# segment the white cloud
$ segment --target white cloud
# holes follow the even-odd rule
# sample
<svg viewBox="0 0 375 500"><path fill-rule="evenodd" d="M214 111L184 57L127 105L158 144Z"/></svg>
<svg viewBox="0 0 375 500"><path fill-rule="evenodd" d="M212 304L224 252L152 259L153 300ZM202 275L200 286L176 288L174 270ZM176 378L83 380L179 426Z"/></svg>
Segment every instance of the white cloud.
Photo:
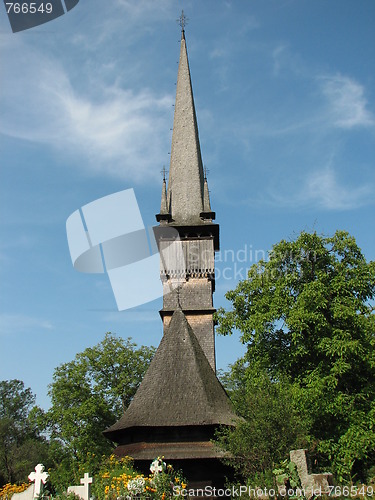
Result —
<svg viewBox="0 0 375 500"><path fill-rule="evenodd" d="M30 316L19 314L0 314L0 335L9 335L23 333L28 332L31 330L38 332L41 330L51 330L54 328L51 322L47 320Z"/></svg>
<svg viewBox="0 0 375 500"><path fill-rule="evenodd" d="M22 45L15 49L13 55L16 64L9 59L4 65L9 69L3 76L2 89L0 96L0 106L2 110L2 118L0 124L0 132L11 137L42 143L67 153L82 156L82 163L95 171L138 181L152 174L156 166L162 164L169 147L170 112L173 101L173 95L157 95L146 88L134 90L122 88L115 82L110 86L103 85L104 75L97 74L94 83L90 82L84 95L73 88L68 74L60 63L30 49ZM166 132L161 136L161 130Z"/></svg>
<svg viewBox="0 0 375 500"><path fill-rule="evenodd" d="M217 47L210 51L209 56L212 59L218 59L223 58L228 56L229 52L227 48L219 47Z"/></svg>
<svg viewBox="0 0 375 500"><path fill-rule="evenodd" d="M327 99L329 108L328 110L335 126L347 129L360 126L365 127L374 126L375 122L374 117L367 108L367 103L363 86L354 80L348 77L339 75L329 76L320 77L321 87L323 94Z"/></svg>
<svg viewBox="0 0 375 500"><path fill-rule="evenodd" d="M288 69L291 70L289 66L290 61L289 52L289 47L285 44L279 44L272 50L273 68L273 72L275 76L278 76L280 72L281 68L282 68L286 65L285 60L287 57L288 61Z"/></svg>
<svg viewBox="0 0 375 500"><path fill-rule="evenodd" d="M344 210L357 208L367 204L371 199L373 188L370 184L355 187L355 186L347 187L340 183L333 169L328 169L315 172L307 179L305 191L306 198L311 202L316 203L319 207L330 210Z"/></svg>
<svg viewBox="0 0 375 500"><path fill-rule="evenodd" d="M125 325L131 323L139 323L137 322L146 323L153 322L158 325L160 325L160 317L156 310L157 309L144 309L138 310L135 308L127 310L126 312L120 312L116 311L105 314L103 318L103 322L110 323L119 323Z"/></svg>
<svg viewBox="0 0 375 500"><path fill-rule="evenodd" d="M296 208L307 208L312 207L325 210L334 210L339 211L356 209L369 204L373 203L373 197L374 185L370 183L364 185L352 186L345 186L338 178L337 174L331 166L326 168L312 172L301 182L292 186L284 186L282 190L278 189L270 189L270 202L274 205Z"/></svg>
<svg viewBox="0 0 375 500"><path fill-rule="evenodd" d="M173 4L173 0L159 0L156 9L154 0L138 0L135 2L132 0L116 0L116 3L127 12L127 14L137 18L143 18L149 15L155 20L165 16L166 14L170 12L171 7Z"/></svg>
<svg viewBox="0 0 375 500"><path fill-rule="evenodd" d="M281 77L281 71L293 77L284 98L275 100L275 104L269 105L266 100L262 104L260 110L256 113L253 109L258 109L255 100L251 116L244 118L235 116L235 125L227 119L221 128L228 137L232 136L234 140L240 139L246 146L249 142L264 138L285 136L295 141L295 145L305 135L303 146L314 143L316 148L317 144L324 148L328 138L331 142L333 136L327 134L361 128L366 129L375 127L375 117L370 110L366 97L366 88L354 79L347 76L328 75L324 76L318 76L310 70L298 69L298 62L294 63L286 45L278 45L273 52L273 71L276 78ZM236 130L236 135L231 134L234 126ZM270 95L273 100L275 95L271 90ZM284 60L289 60L288 65Z"/></svg>

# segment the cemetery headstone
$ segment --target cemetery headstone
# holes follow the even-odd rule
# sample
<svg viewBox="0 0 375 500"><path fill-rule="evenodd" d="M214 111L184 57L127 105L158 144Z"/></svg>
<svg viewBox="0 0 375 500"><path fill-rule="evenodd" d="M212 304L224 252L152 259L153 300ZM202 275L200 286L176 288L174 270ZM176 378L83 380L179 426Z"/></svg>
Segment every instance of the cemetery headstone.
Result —
<svg viewBox="0 0 375 500"><path fill-rule="evenodd" d="M16 493L13 495L11 500L33 500L39 497L42 490L42 483L44 484L47 482L49 475L44 469L45 469L43 464L37 464L34 471L30 473L28 477L31 482L34 483L29 486L26 490L21 493Z"/></svg>
<svg viewBox="0 0 375 500"><path fill-rule="evenodd" d="M333 477L331 473L312 474L310 461L307 450L303 449L290 451L290 461L296 464L296 465L302 488L305 492L305 495L308 500L315 496L321 497L322 495L326 495L330 493L329 485L332 485L332 479Z"/></svg>
<svg viewBox="0 0 375 500"><path fill-rule="evenodd" d="M34 484L31 484L26 490L20 493L15 493L11 498L11 500L34 500Z"/></svg>
<svg viewBox="0 0 375 500"><path fill-rule="evenodd" d="M38 464L35 468L35 472L31 472L28 477L30 481L34 482L34 498L38 498L40 495L42 488L42 483L44 484L46 483L49 476L49 474L43 469L45 469L43 464Z"/></svg>
<svg viewBox="0 0 375 500"><path fill-rule="evenodd" d="M79 479L82 486L69 486L67 492L68 493L73 493L78 496L83 500L90 500L91 494L91 485L93 481L93 477L89 477L89 473L85 473L83 478Z"/></svg>

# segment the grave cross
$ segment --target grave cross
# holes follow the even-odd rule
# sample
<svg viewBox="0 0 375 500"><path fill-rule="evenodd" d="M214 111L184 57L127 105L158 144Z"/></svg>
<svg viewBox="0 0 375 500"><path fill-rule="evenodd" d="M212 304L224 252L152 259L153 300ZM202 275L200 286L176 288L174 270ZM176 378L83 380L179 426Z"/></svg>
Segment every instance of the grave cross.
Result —
<svg viewBox="0 0 375 500"><path fill-rule="evenodd" d="M84 485L84 499L86 500L90 500L90 485L91 485L93 481L92 477L91 476L90 478L88 473L84 473L84 477L80 479L80 483Z"/></svg>
<svg viewBox="0 0 375 500"><path fill-rule="evenodd" d="M42 464L37 464L35 468L35 472L31 472L28 477L30 481L34 482L34 498L38 498L40 496L41 490L41 483L45 484L49 476L49 474L48 473L44 471L44 465Z"/></svg>

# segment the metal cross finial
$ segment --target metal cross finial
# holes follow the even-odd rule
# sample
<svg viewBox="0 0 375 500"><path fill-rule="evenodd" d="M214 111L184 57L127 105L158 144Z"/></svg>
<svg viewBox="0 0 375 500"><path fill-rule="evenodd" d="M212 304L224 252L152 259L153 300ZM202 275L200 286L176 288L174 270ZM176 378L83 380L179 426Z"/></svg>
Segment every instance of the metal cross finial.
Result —
<svg viewBox="0 0 375 500"><path fill-rule="evenodd" d="M179 24L181 28L182 32L186 31L185 30L185 26L186 26L188 22L188 18L185 15L183 9L180 17L177 21Z"/></svg>
<svg viewBox="0 0 375 500"><path fill-rule="evenodd" d="M162 171L161 169L161 173L163 176L163 181L166 181L166 172L167 174L168 170L167 171L164 165Z"/></svg>
<svg viewBox="0 0 375 500"><path fill-rule="evenodd" d="M204 179L207 180L207 173L209 173L209 171L205 165L204 168Z"/></svg>

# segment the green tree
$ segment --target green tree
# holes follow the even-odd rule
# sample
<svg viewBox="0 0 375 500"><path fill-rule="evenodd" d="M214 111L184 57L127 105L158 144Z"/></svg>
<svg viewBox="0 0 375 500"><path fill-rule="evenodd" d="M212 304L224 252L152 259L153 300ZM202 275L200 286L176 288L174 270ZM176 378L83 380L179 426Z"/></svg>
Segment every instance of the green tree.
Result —
<svg viewBox="0 0 375 500"><path fill-rule="evenodd" d="M306 446L307 442L306 437L307 429L293 405L293 386L284 380L283 383L272 381L266 372L252 369L245 359L240 359L232 366L230 371L223 374L220 378L230 397L236 411L244 420L238 424L235 429L223 428L217 433L218 444L229 452L232 458L226 460L242 477L241 484L245 479L250 486L266 486L270 488L275 486L272 471L275 465L288 456L289 450Z"/></svg>
<svg viewBox="0 0 375 500"><path fill-rule="evenodd" d="M226 313L222 308L218 315L220 333L226 335L237 329L241 332L241 341L247 344L246 360L252 371L267 372L270 382L281 383L286 380L293 388L293 405L309 428L310 441L316 448L322 460L331 465L341 480L357 477L363 479L366 471L375 461L375 321L374 313L375 263L366 261L354 238L344 231L338 231L331 238L302 232L295 241L282 241L273 247L268 261L261 261L251 267L247 279L239 283L236 289L227 293L226 298L232 302L233 309Z"/></svg>
<svg viewBox="0 0 375 500"><path fill-rule="evenodd" d="M0 486L8 482L18 482L27 480L27 477L37 463L43 460L47 460L48 450L48 446L46 441L40 434L36 424L35 415L41 411L35 405L35 397L30 388L25 388L23 382L19 380L9 380L7 381L0 381Z"/></svg>
<svg viewBox="0 0 375 500"><path fill-rule="evenodd" d="M107 332L103 341L94 347L85 349L82 353L77 354L74 360L63 364L55 369L52 382L49 389L52 405L46 414L45 418L51 439L51 452L54 462L54 472L50 475L55 484L66 486L69 481L78 480L78 464L90 466L91 472L102 455L110 452L113 448L113 444L103 436L102 432L120 417L132 399L154 354L154 348L144 346L137 348L130 338L125 340Z"/></svg>

